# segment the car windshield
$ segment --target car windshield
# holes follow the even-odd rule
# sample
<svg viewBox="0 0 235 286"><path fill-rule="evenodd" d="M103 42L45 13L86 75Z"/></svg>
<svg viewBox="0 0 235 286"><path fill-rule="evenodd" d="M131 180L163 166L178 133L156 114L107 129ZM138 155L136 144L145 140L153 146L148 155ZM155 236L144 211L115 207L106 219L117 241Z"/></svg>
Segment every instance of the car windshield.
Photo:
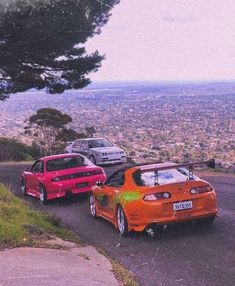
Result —
<svg viewBox="0 0 235 286"><path fill-rule="evenodd" d="M92 165L92 163L88 160L85 158L81 156L67 156L69 157L58 158L47 161L46 165L46 169L48 172L55 171L72 168Z"/></svg>
<svg viewBox="0 0 235 286"><path fill-rule="evenodd" d="M170 169L168 170L158 171L157 175L154 171L144 172L135 172L134 177L135 183L140 186L155 186L157 182L159 185L170 184L180 182L184 182L189 179L188 178L189 174L189 170L185 169L179 169L181 170L174 169ZM193 175L193 179L197 179L198 177Z"/></svg>
<svg viewBox="0 0 235 286"><path fill-rule="evenodd" d="M92 139L94 140L89 140L88 143L89 148L93 148L106 147L112 147L113 145L111 143L104 139Z"/></svg>

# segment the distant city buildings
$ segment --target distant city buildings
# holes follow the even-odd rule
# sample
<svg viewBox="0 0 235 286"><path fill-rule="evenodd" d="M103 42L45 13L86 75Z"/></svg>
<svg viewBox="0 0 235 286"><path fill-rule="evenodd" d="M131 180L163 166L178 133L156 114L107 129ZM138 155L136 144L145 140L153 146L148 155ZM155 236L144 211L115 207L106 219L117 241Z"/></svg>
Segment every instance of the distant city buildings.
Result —
<svg viewBox="0 0 235 286"><path fill-rule="evenodd" d="M94 126L97 132L97 136L105 137L125 149L127 153L137 162L150 161L163 161L167 160L180 161L187 161L202 160L213 157L221 167L235 171L235 83L216 83L218 84L184 85L136 85L132 86L88 88L84 90L67 93L60 95L47 95L37 92L13 95L8 101L1 103L0 124L0 136L14 137L26 142L26 138L22 134L24 122L33 112L43 107L51 107L56 108L71 115L73 119L73 123L71 127L78 131L83 131L88 126Z"/></svg>

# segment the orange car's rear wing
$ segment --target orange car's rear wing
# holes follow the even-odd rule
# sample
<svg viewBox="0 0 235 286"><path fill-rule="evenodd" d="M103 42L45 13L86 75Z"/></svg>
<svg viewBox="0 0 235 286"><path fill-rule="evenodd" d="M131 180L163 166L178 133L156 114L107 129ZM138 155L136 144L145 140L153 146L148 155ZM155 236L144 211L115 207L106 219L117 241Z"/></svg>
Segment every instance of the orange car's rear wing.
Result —
<svg viewBox="0 0 235 286"><path fill-rule="evenodd" d="M205 165L210 168L215 168L215 160L213 159L212 159L205 161L201 161L189 163L177 164L171 163L162 165L158 163L154 164L147 164L138 166L139 168L142 172L157 171L167 170L171 169L175 169L186 168L190 170L193 170L194 167L199 166ZM137 167L136 165L135 167Z"/></svg>
<svg viewBox="0 0 235 286"><path fill-rule="evenodd" d="M193 171L194 167L199 166L205 165L210 168L215 168L215 160L213 159L212 159L205 161L201 161L189 163L177 164L172 163L160 164L159 163L153 164L140 165L138 169L137 170L141 172L148 172L152 171L155 172L155 185L159 185L158 180L158 172L160 171L174 169L187 168L189 171L187 175L188 175L188 180L194 180Z"/></svg>

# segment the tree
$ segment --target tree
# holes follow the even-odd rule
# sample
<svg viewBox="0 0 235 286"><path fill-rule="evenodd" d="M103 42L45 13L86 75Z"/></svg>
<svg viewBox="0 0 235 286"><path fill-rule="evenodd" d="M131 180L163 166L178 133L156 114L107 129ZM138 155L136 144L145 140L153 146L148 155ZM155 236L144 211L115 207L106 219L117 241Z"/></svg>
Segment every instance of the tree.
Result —
<svg viewBox="0 0 235 286"><path fill-rule="evenodd" d="M91 127L87 127L85 128L87 136L91 138L93 137L96 132L94 127L92 125Z"/></svg>
<svg viewBox="0 0 235 286"><path fill-rule="evenodd" d="M90 80L87 76L90 72L94 72L101 66L101 62L104 57L96 51L89 55L86 52L84 45L88 38L100 33L102 26L106 24L110 16L110 11L120 0L7 0L0 0L0 101L8 97L10 93L22 92L32 88L39 89L45 89L50 93L61 93L69 89L77 89L82 88L89 84Z"/></svg>
<svg viewBox="0 0 235 286"><path fill-rule="evenodd" d="M42 154L44 150L45 155L52 154L52 150L55 145L59 143L57 142L63 138L60 137L62 132L66 132L66 125L72 121L72 119L69 115L65 114L58 110L51 108L41 108L27 120L27 126L25 126L25 134L29 136L39 145L41 149Z"/></svg>
<svg viewBox="0 0 235 286"><path fill-rule="evenodd" d="M65 142L69 141L73 141L80 138L86 138L86 134L84 133L79 133L72 129L63 128L59 133L56 139L57 140Z"/></svg>

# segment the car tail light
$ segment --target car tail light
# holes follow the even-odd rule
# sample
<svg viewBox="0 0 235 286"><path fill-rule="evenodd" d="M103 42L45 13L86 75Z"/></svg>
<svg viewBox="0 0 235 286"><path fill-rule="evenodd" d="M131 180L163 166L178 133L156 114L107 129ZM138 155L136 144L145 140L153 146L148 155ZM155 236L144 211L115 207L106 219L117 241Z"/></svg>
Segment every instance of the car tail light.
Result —
<svg viewBox="0 0 235 286"><path fill-rule="evenodd" d="M171 197L171 194L167 192L163 192L161 193L157 193L146 195L144 196L144 200L147 201L152 201L164 199L167 199Z"/></svg>
<svg viewBox="0 0 235 286"><path fill-rule="evenodd" d="M95 175L104 174L104 171L101 169L97 169L93 171L92 170L92 175Z"/></svg>
<svg viewBox="0 0 235 286"><path fill-rule="evenodd" d="M190 192L192 195L197 194L209 192L213 190L213 188L211 186L207 185L205 186L201 186L192 188L190 191Z"/></svg>
<svg viewBox="0 0 235 286"><path fill-rule="evenodd" d="M51 179L53 180L51 181L56 182L61 181L61 178L60 177L56 177Z"/></svg>
<svg viewBox="0 0 235 286"><path fill-rule="evenodd" d="M96 170L87 171L76 173L65 175L59 176L52 178L53 183L54 182L58 182L59 181L72 179L85 177L97 175L101 175L101 174L105 175L105 173L103 169L94 169Z"/></svg>
<svg viewBox="0 0 235 286"><path fill-rule="evenodd" d="M52 182L57 182L61 181L61 178L60 177L56 177L52 179Z"/></svg>

